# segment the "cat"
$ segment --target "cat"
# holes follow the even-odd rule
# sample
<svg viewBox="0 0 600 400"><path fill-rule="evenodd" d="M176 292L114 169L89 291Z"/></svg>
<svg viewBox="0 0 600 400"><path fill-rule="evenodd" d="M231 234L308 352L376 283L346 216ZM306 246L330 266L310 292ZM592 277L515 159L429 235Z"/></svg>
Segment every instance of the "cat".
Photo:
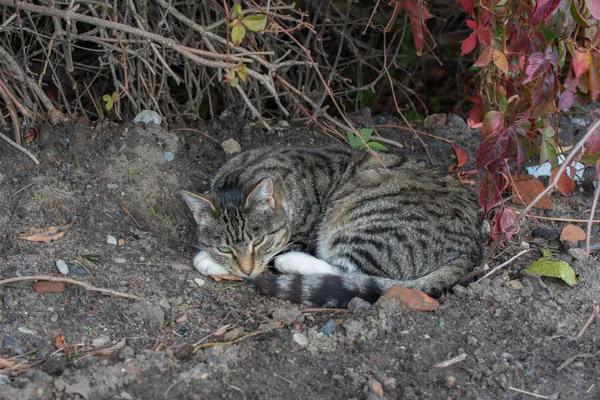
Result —
<svg viewBox="0 0 600 400"><path fill-rule="evenodd" d="M482 252L481 215L474 195L453 177L402 156L340 147L315 148L265 148L243 152L225 163L212 179L210 196L181 192L197 223L198 247L202 249L194 258L194 267L204 275L232 274L251 280L263 293L311 306L345 307L354 296L373 303L395 283L435 295L442 293L479 262ZM264 274L271 260L280 274Z"/></svg>

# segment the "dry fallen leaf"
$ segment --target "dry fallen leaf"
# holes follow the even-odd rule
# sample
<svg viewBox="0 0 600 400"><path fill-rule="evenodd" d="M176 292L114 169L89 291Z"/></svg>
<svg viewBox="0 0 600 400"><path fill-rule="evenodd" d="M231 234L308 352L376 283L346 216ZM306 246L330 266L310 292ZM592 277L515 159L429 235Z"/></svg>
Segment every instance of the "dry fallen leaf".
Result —
<svg viewBox="0 0 600 400"><path fill-rule="evenodd" d="M176 321L178 323L186 322L188 319L187 315L185 314L183 314L183 315L177 318Z"/></svg>
<svg viewBox="0 0 600 400"><path fill-rule="evenodd" d="M44 281L39 281L33 284L33 290L37 293L60 293L64 291L66 285L62 282Z"/></svg>
<svg viewBox="0 0 600 400"><path fill-rule="evenodd" d="M55 345L57 349L61 349L67 347L67 343L63 335L57 335L55 341Z"/></svg>
<svg viewBox="0 0 600 400"><path fill-rule="evenodd" d="M221 327L214 333L213 332L213 336L221 336L227 332L232 326L231 324L228 324Z"/></svg>
<svg viewBox="0 0 600 400"><path fill-rule="evenodd" d="M560 237L560 242L568 242L577 245L579 241L586 239L586 235L585 231L581 228L572 224L568 224L563 230Z"/></svg>
<svg viewBox="0 0 600 400"><path fill-rule="evenodd" d="M216 282L220 282L221 280L232 281L244 281L244 278L239 277L234 275L211 275L211 276Z"/></svg>
<svg viewBox="0 0 600 400"><path fill-rule="evenodd" d="M525 175L518 175L513 177L513 181L509 188L509 189L513 195L512 201L519 204L529 205L545 188L541 181L533 176L524 174ZM547 210L552 210L552 201L548 196L544 196L536 203L535 208Z"/></svg>
<svg viewBox="0 0 600 400"><path fill-rule="evenodd" d="M16 362L6 359L0 357L0 368L10 368L14 366Z"/></svg>
<svg viewBox="0 0 600 400"><path fill-rule="evenodd" d="M399 285L395 284L382 296L377 300L376 305L383 301L391 299L396 299L399 301L400 305L406 308L421 311L434 311L439 307L439 303L425 293L419 290L408 289Z"/></svg>
<svg viewBox="0 0 600 400"><path fill-rule="evenodd" d="M63 226L53 226L46 228L31 228L27 231L21 233L17 235L17 238L26 240L28 241L49 243L63 237L70 228L72 224L70 223Z"/></svg>

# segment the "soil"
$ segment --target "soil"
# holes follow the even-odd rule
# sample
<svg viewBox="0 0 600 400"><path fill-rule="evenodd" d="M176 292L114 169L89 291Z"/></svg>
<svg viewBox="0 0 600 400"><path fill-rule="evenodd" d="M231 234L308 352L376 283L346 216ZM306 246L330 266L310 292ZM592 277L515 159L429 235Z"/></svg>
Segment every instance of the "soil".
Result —
<svg viewBox="0 0 600 400"><path fill-rule="evenodd" d="M36 293L30 281L0 285L0 358L18 363L14 367L0 366L0 399L219 399L530 399L523 391L553 399L600 399L599 319L585 326L600 298L600 267L595 257L572 257L557 239L566 222L525 220L519 235L490 263L493 267L514 256L527 243L533 250L483 281L457 288L440 298L441 307L432 313L402 309L394 299L352 310L315 310L259 294L250 283L229 281L215 282L190 268L194 250L193 220L178 192L183 189L206 192L210 177L227 158L220 143L233 137L244 150L271 144L279 146L320 146L337 140L300 124L274 123L279 129L268 134L229 111L209 123L200 122L189 130L168 129L154 125L74 122L60 127L39 127L38 137L26 147L40 158L39 166L0 140L0 278L39 275L62 276L55 262L64 259L69 269L67 277L99 287L139 296L139 300L110 296L70 284L60 293ZM553 211L535 211L542 216L587 219L593 195L592 182L584 181L568 197L553 193ZM521 271L540 256L539 248L551 248L555 257L569 262L578 275L579 283L571 288L558 279L536 277ZM468 129L463 120L450 114L442 126L422 130L453 141L470 155L465 169L472 168L480 132ZM404 145L390 150L428 160L422 146L408 130L380 126L378 134ZM422 134L434 163L444 170L457 162L451 144ZM15 236L30 229L69 225L64 236L50 243L31 242ZM576 141L591 121L584 113L559 121L564 136ZM399 124L393 118L356 116L354 121L365 126ZM457 362L448 366L437 365L458 356ZM117 239L117 244L107 243L107 234ZM68 347L57 350L62 337Z"/></svg>

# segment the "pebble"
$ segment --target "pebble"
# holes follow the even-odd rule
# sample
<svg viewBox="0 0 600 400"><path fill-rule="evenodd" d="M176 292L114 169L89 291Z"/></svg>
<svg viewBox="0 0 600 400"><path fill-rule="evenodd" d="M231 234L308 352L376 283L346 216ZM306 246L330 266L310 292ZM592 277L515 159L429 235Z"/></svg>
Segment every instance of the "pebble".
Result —
<svg viewBox="0 0 600 400"><path fill-rule="evenodd" d="M225 342L229 342L234 340L240 337L242 337L245 331L244 327L237 327L229 331L224 334L223 338Z"/></svg>
<svg viewBox="0 0 600 400"><path fill-rule="evenodd" d="M0 385L9 385L11 383L10 378L8 375L0 374Z"/></svg>
<svg viewBox="0 0 600 400"><path fill-rule="evenodd" d="M387 389L395 389L397 384L397 383L396 379L392 377L388 377L383 380L383 386Z"/></svg>
<svg viewBox="0 0 600 400"><path fill-rule="evenodd" d="M226 140L221 144L221 145L226 154L229 155L241 152L241 146L235 139L231 138Z"/></svg>
<svg viewBox="0 0 600 400"><path fill-rule="evenodd" d="M118 352L118 357L120 361L124 361L131 358L135 355L135 351L129 346L125 346Z"/></svg>
<svg viewBox="0 0 600 400"><path fill-rule="evenodd" d="M159 125L162 123L162 119L160 115L156 112L151 110L144 110L139 113L136 116L133 120L133 123L136 124L140 123L146 125L150 123L155 123L153 124Z"/></svg>
<svg viewBox="0 0 600 400"><path fill-rule="evenodd" d="M20 355L24 353L24 351L22 345L19 340L14 337L10 336L6 336L3 341L2 349L5 350L10 351L11 354L16 355Z"/></svg>
<svg viewBox="0 0 600 400"><path fill-rule="evenodd" d="M63 356L59 355L57 356L51 357L43 364L42 369L47 374L56 376L60 375L64 372L67 367L67 359Z"/></svg>
<svg viewBox="0 0 600 400"><path fill-rule="evenodd" d="M162 298L158 303L161 308L165 310L170 310L171 307L169 302L166 298Z"/></svg>
<svg viewBox="0 0 600 400"><path fill-rule="evenodd" d="M426 117L423 123L425 128L430 129L442 126L446 124L447 118L446 114L440 113L435 113L437 114L432 114Z"/></svg>
<svg viewBox="0 0 600 400"><path fill-rule="evenodd" d="M201 170L196 170L193 174L194 177L201 180L208 180L209 176L207 173Z"/></svg>
<svg viewBox="0 0 600 400"><path fill-rule="evenodd" d="M336 329L335 323L333 319L329 319L329 320L320 330L319 328L319 332L327 336L329 336L335 333L335 327Z"/></svg>
<svg viewBox="0 0 600 400"><path fill-rule="evenodd" d="M118 184L110 183L105 186L110 190L115 190L119 188L119 185Z"/></svg>
<svg viewBox="0 0 600 400"><path fill-rule="evenodd" d="M126 259L124 258L117 258L113 259L114 262L118 264L122 264L126 263Z"/></svg>
<svg viewBox="0 0 600 400"><path fill-rule="evenodd" d="M446 384L448 388L451 388L455 386L456 382L456 378L453 376L449 376L447 377L446 378Z"/></svg>
<svg viewBox="0 0 600 400"><path fill-rule="evenodd" d="M92 346L95 348L99 348L103 347L109 343L110 343L111 340L109 336L105 335L100 335L92 340Z"/></svg>
<svg viewBox="0 0 600 400"><path fill-rule="evenodd" d="M347 306L348 310L353 313L355 313L371 306L371 304L364 300L358 297L353 297L350 301Z"/></svg>
<svg viewBox="0 0 600 400"><path fill-rule="evenodd" d="M114 236L110 235L107 235L106 238L106 242L109 244L113 245L117 245L117 240Z"/></svg>
<svg viewBox="0 0 600 400"><path fill-rule="evenodd" d="M569 255L575 259L578 260L583 260L588 259L589 255L584 249L578 248L572 248L568 250Z"/></svg>
<svg viewBox="0 0 600 400"><path fill-rule="evenodd" d="M303 322L304 318L299 309L294 307L290 308L286 307L278 307L273 310L272 316L274 320L279 321L286 325L290 325L296 322Z"/></svg>
<svg viewBox="0 0 600 400"><path fill-rule="evenodd" d="M56 265L60 273L65 276L69 274L69 268L67 264L64 260L60 259L56 261Z"/></svg>
<svg viewBox="0 0 600 400"><path fill-rule="evenodd" d="M367 386L369 391L374 394L380 398L384 398L384 393L382 385L377 381L373 379L372 379L368 381Z"/></svg>
<svg viewBox="0 0 600 400"><path fill-rule="evenodd" d="M346 320L343 324L346 334L346 336L351 337L356 337L360 335L364 330L364 323L363 321L351 320Z"/></svg>
<svg viewBox="0 0 600 400"><path fill-rule="evenodd" d="M5 294L3 298L4 305L8 306L6 307L11 307L17 304L16 303L16 302L11 294Z"/></svg>
<svg viewBox="0 0 600 400"><path fill-rule="evenodd" d="M304 347L308 346L308 338L304 335L300 333L294 333L292 337L292 338L294 341L295 342L302 347Z"/></svg>
<svg viewBox="0 0 600 400"><path fill-rule="evenodd" d="M163 158L168 162L169 162L173 161L175 156L173 152L168 151L163 153Z"/></svg>
<svg viewBox="0 0 600 400"><path fill-rule="evenodd" d="M204 286L206 283L206 281L204 279L200 278L194 278L194 281L197 286L200 287Z"/></svg>

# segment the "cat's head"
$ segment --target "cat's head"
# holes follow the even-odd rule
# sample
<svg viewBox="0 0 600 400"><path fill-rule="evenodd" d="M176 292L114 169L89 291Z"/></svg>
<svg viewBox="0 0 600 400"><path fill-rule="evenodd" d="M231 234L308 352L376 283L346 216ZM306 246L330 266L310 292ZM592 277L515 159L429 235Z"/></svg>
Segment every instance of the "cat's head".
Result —
<svg viewBox="0 0 600 400"><path fill-rule="evenodd" d="M246 191L240 188L217 192L214 196L193 194L182 190L182 195L191 210L198 225L198 243L201 248L209 253L214 260L229 270L232 274L246 278L252 278L262 273L273 256L287 244L290 238L290 225L277 195L273 189L273 181L269 178L265 178Z"/></svg>

